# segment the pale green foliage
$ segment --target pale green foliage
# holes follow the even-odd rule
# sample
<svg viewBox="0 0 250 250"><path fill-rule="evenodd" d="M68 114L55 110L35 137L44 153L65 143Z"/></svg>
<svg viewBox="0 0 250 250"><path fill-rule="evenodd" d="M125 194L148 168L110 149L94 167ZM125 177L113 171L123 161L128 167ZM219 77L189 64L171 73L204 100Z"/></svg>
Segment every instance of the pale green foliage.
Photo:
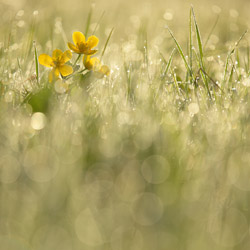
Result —
<svg viewBox="0 0 250 250"><path fill-rule="evenodd" d="M250 243L249 229L250 155L250 102L249 53L247 27L249 10L239 8L245 1L239 1L237 10L232 6L233 2L224 0L221 7L212 5L210 1L200 0L194 6L195 16L189 1L166 2L162 0L145 3L141 1L104 1L91 6L80 0L62 1L40 1L38 13L34 11L37 1L13 1L1 5L0 50L0 249L13 250L142 250L248 250ZM76 77L61 79L52 84L48 83L48 71L43 67L38 67L37 58L41 53L50 54L55 48L66 49L65 45L75 30L81 30L90 36L94 33L100 38L99 53L104 63L110 66L111 74L100 79L82 69ZM77 72L83 62L74 55L72 66ZM218 22L217 15L222 11Z"/></svg>

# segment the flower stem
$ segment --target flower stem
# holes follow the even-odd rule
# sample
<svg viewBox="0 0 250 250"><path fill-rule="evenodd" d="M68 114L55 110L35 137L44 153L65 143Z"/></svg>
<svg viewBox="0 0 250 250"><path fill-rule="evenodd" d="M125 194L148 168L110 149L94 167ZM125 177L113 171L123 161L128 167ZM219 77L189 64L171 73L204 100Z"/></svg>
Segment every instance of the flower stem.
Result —
<svg viewBox="0 0 250 250"><path fill-rule="evenodd" d="M81 55L80 53L76 59L76 61L75 61L73 66L77 65L76 64L79 60L81 56Z"/></svg>

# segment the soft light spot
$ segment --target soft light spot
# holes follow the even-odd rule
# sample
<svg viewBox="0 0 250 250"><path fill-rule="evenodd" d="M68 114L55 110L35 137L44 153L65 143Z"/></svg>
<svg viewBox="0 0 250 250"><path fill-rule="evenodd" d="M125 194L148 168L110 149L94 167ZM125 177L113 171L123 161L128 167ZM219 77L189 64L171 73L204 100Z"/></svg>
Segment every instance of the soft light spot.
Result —
<svg viewBox="0 0 250 250"><path fill-rule="evenodd" d="M85 244L93 247L96 246L103 244L103 237L99 228L96 220L93 214L89 208L88 208L84 210L77 216L77 217L75 221L75 229L77 236L81 242L85 243Z"/></svg>
<svg viewBox="0 0 250 250"><path fill-rule="evenodd" d="M144 191L145 186L145 182L138 170L138 164L136 161L130 163L124 167L124 169L121 174L119 174L115 181L115 191L121 200L128 201L133 201L138 194Z"/></svg>
<svg viewBox="0 0 250 250"><path fill-rule="evenodd" d="M246 218L243 213L239 210L234 208L230 208L226 210L224 209L220 212L214 215L210 222L209 229L209 233L210 233L213 240L219 245L223 247L233 247L241 242L246 235L248 231L248 223Z"/></svg>
<svg viewBox="0 0 250 250"><path fill-rule="evenodd" d="M191 103L188 105L188 109L189 113L193 115L198 113L199 111L199 107L197 103Z"/></svg>
<svg viewBox="0 0 250 250"><path fill-rule="evenodd" d="M133 15L134 16L130 16L129 20L130 18L130 20L133 24L135 28L139 28L141 24L141 21L139 16Z"/></svg>
<svg viewBox="0 0 250 250"><path fill-rule="evenodd" d="M127 56L127 60L132 61L139 61L143 59L143 53L140 51L138 50L134 50L130 52Z"/></svg>
<svg viewBox="0 0 250 250"><path fill-rule="evenodd" d="M16 15L18 16L16 17L22 17L24 14L24 10L19 10Z"/></svg>
<svg viewBox="0 0 250 250"><path fill-rule="evenodd" d="M0 182L5 183L11 183L15 182L18 178L20 174L21 171L19 162L12 156L10 155L5 155L0 158Z"/></svg>
<svg viewBox="0 0 250 250"><path fill-rule="evenodd" d="M67 83L60 80L58 80L57 82L56 80L54 87L56 92L60 94L61 94L65 93L68 89L68 85Z"/></svg>
<svg viewBox="0 0 250 250"><path fill-rule="evenodd" d="M31 118L31 127L35 130L40 130L44 128L46 124L46 117L43 113L39 112L37 112L33 114Z"/></svg>
<svg viewBox="0 0 250 250"><path fill-rule="evenodd" d="M239 15L238 11L234 9L230 9L230 11L229 12L231 17L236 18L239 16Z"/></svg>
<svg viewBox="0 0 250 250"><path fill-rule="evenodd" d="M24 20L20 20L19 22L18 20L17 26L20 28L24 27L25 23L25 21Z"/></svg>
<svg viewBox="0 0 250 250"><path fill-rule="evenodd" d="M28 150L24 156L23 161L24 169L26 173L29 178L36 182L47 182L54 178L58 171L58 165L56 157L56 153L52 150L54 149L44 146L40 145L32 148Z"/></svg>
<svg viewBox="0 0 250 250"><path fill-rule="evenodd" d="M220 14L221 12L221 8L219 6L215 5L212 6L212 11L216 14Z"/></svg>
<svg viewBox="0 0 250 250"><path fill-rule="evenodd" d="M139 224L145 226L150 226L158 222L162 216L164 210L162 201L161 201L159 197L152 193L141 193L135 200L132 206L132 211L133 219Z"/></svg>
<svg viewBox="0 0 250 250"><path fill-rule="evenodd" d="M0 236L0 241L1 249L8 250L30 250L30 246L29 248L28 245L23 242L25 242L24 239L20 238L20 236L9 235L7 236Z"/></svg>
<svg viewBox="0 0 250 250"><path fill-rule="evenodd" d="M41 249L52 250L56 249L65 250L72 250L72 246L71 239L68 232L63 228L55 225L44 225L36 230L32 239L32 244L35 249Z"/></svg>
<svg viewBox="0 0 250 250"><path fill-rule="evenodd" d="M33 11L33 15L36 16L39 14L38 10L34 10L36 11Z"/></svg>
<svg viewBox="0 0 250 250"><path fill-rule="evenodd" d="M9 103L13 101L15 95L14 91L11 90L7 92L6 93L4 96L4 98L5 102Z"/></svg>
<svg viewBox="0 0 250 250"><path fill-rule="evenodd" d="M121 125L123 125L129 123L129 114L125 112L120 112L117 116L117 122Z"/></svg>
<svg viewBox="0 0 250 250"><path fill-rule="evenodd" d="M112 233L111 240L111 246L113 250L138 250L143 248L143 237L140 231L134 227L119 227Z"/></svg>
<svg viewBox="0 0 250 250"><path fill-rule="evenodd" d="M165 181L169 175L170 171L170 167L166 159L163 157L159 155L155 155L148 157L143 163L141 169L142 174L146 181L153 184L159 184Z"/></svg>
<svg viewBox="0 0 250 250"><path fill-rule="evenodd" d="M235 185L238 188L245 191L250 191L250 169L249 165L250 159L250 153L244 152L240 150L235 150L231 155L228 162L228 169L227 167L228 173L228 178L231 184Z"/></svg>
<svg viewBox="0 0 250 250"><path fill-rule="evenodd" d="M250 78L248 78L244 80L243 79L242 84L246 87L250 87Z"/></svg>
<svg viewBox="0 0 250 250"><path fill-rule="evenodd" d="M167 10L164 14L164 16L163 16L165 20L169 21L173 19L173 11L171 10Z"/></svg>

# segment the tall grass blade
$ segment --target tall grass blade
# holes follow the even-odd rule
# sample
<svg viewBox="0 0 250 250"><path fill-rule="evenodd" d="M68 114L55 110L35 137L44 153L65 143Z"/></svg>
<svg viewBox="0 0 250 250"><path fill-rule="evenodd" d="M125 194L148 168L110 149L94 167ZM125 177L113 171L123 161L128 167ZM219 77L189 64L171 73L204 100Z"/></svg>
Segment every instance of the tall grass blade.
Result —
<svg viewBox="0 0 250 250"><path fill-rule="evenodd" d="M190 9L189 24L189 58L190 74L191 79L192 77L192 61L193 59L192 56L193 58L192 53L193 44L192 31L192 12Z"/></svg>
<svg viewBox="0 0 250 250"><path fill-rule="evenodd" d="M209 88L207 78L205 74L202 72L205 71L205 70L203 62L203 49L201 37L198 25L196 19L195 14L193 8L192 6L191 9L193 16L195 27L196 36L198 45L199 53L199 59L200 67L203 71L201 71L201 76L203 80L209 96L211 99L211 94Z"/></svg>
<svg viewBox="0 0 250 250"><path fill-rule="evenodd" d="M163 75L164 76L166 76L167 75L172 62L173 56L175 52L175 50L174 48L170 56L165 69Z"/></svg>
<svg viewBox="0 0 250 250"><path fill-rule="evenodd" d="M248 31L246 30L241 36L238 41L237 41L232 49L233 50L230 50L227 56L225 67L224 72L223 82L227 81L226 80L227 73L228 69L229 61L231 57L234 53L236 48L237 48L241 41L244 37Z"/></svg>
<svg viewBox="0 0 250 250"><path fill-rule="evenodd" d="M36 78L38 84L39 82L39 66L37 52L36 46L36 42L34 41L33 40L34 54L35 60L36 74Z"/></svg>
<svg viewBox="0 0 250 250"><path fill-rule="evenodd" d="M176 45L178 51L185 65L187 70L190 72L191 72L191 70L185 57L183 51L181 47L174 36L172 32L167 25L166 27L168 30Z"/></svg>
<svg viewBox="0 0 250 250"><path fill-rule="evenodd" d="M114 27L113 27L110 32L107 39L105 44L101 55L101 59L99 60L101 60L105 52L110 39L114 30Z"/></svg>
<svg viewBox="0 0 250 250"><path fill-rule="evenodd" d="M195 27L196 34L199 51L200 57L201 66L203 67L203 49L201 37L198 25L196 19L194 11L192 7L191 6L191 10L193 15Z"/></svg>

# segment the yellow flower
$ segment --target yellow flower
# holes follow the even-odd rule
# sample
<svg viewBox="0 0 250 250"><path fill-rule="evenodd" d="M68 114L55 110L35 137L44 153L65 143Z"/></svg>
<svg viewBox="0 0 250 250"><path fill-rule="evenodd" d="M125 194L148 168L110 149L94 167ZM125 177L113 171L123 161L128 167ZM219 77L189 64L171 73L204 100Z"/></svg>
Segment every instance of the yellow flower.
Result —
<svg viewBox="0 0 250 250"><path fill-rule="evenodd" d="M101 78L106 75L107 77L110 73L110 70L108 66L106 65L102 65L101 61L97 58L96 57L92 58L89 57L91 56L87 56L87 59L83 58L83 62L85 66L88 70L93 70L93 71L98 78Z"/></svg>
<svg viewBox="0 0 250 250"><path fill-rule="evenodd" d="M72 36L74 44L68 42L68 47L73 51L78 54L92 55L96 53L98 51L94 49L93 48L97 46L99 42L99 39L95 36L93 35L88 38L86 42L85 39L85 37L81 32L77 31L78 32L74 32Z"/></svg>
<svg viewBox="0 0 250 250"><path fill-rule="evenodd" d="M46 54L41 54L38 59L40 64L47 67L52 67L52 69L49 75L49 82L52 82L53 80L58 78L60 73L63 77L66 76L67 76L73 73L73 69L71 66L67 65L64 64L71 59L72 55L71 51L69 50L62 52L61 50L57 49L53 51L52 56L52 57Z"/></svg>

